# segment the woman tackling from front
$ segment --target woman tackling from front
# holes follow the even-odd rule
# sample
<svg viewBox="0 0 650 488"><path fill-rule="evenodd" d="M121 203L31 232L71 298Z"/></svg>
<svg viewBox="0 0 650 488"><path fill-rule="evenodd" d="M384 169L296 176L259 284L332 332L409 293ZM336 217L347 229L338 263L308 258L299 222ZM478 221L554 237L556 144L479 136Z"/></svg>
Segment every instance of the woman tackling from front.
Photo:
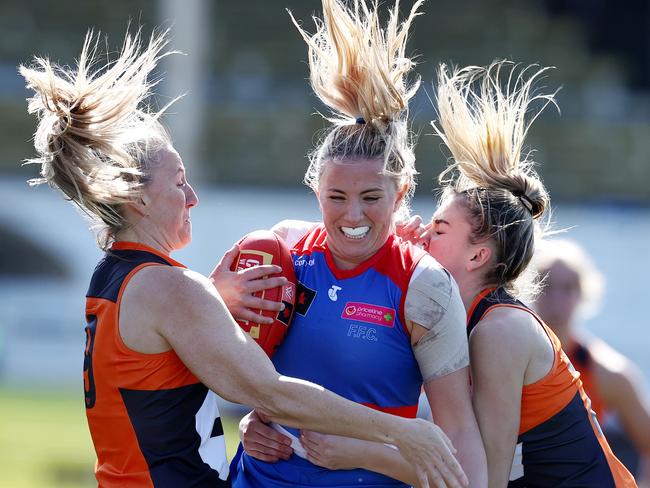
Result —
<svg viewBox="0 0 650 488"><path fill-rule="evenodd" d="M514 297L527 286L525 272L533 254L536 234L542 234L538 221L549 204L548 195L532 168L533 163L521 151L530 123L525 118L534 99L550 104L552 96L531 96L532 85L544 69L530 75L506 63L497 62L487 68L470 67L449 72L443 64L439 72L437 98L440 126L436 131L452 153L453 163L440 177L443 189L439 206L426 233L420 241L428 245L428 251L456 278L467 311L474 407L485 447L488 464L489 487L636 487L634 479L613 455L594 417L578 376L563 352L557 338L537 315ZM308 453L325 465L360 462L359 453L365 457L364 442L348 441L336 436L321 436L318 444L308 444Z"/></svg>
<svg viewBox="0 0 650 488"><path fill-rule="evenodd" d="M313 155L305 179L316 195L323 215L323 224L285 222L275 228L292 246L294 265L299 283L292 329L272 359L279 371L321 384L345 397L380 410L406 417L415 417L419 392L423 384L436 420L458 449L457 456L473 487L486 485L485 459L469 395L467 341L464 328L465 312L453 279L425 252L394 237L394 217L405 207L414 185L414 157L407 126L408 103L419 83L408 86L406 79L413 63L403 55L409 26L422 2L416 2L407 20L399 25L397 4L384 31L379 25L377 6L368 9L363 1L348 10L337 0L323 0L323 20L313 37L299 29L310 48L311 83L318 97L334 112L333 125ZM348 471L327 470L308 461L295 432L275 427L294 438L294 451L281 443L287 440L253 412L242 421L244 453L236 464L235 487L336 486L401 487L414 483L413 472L395 450L378 443L367 448L377 454L376 462ZM301 436L306 439L320 435L304 431Z"/></svg>
<svg viewBox="0 0 650 488"><path fill-rule="evenodd" d="M440 430L424 421L407 420L371 410L341 398L312 383L278 375L264 353L234 322L211 281L174 261L169 254L187 245L191 238L190 212L199 199L189 184L182 161L159 121L160 112L152 113L144 103L153 85L146 79L164 53L165 35L154 35L141 53L139 37L127 37L119 57L105 65L97 65L96 47L100 40L89 34L75 70L53 66L47 59L36 58L34 68L19 68L34 93L28 108L40 118L35 140L42 179L60 191L103 229L99 243L107 252L93 274L86 301L87 337L84 366L85 395L87 418L97 454L96 476L101 487L203 487L230 486L223 434L213 390L226 399L254 406L271 419L290 425L345 434L398 445L401 453L420 468L419 485L426 486L437 477L437 464L452 480L453 486L461 486L464 474L449 451L448 442Z"/></svg>

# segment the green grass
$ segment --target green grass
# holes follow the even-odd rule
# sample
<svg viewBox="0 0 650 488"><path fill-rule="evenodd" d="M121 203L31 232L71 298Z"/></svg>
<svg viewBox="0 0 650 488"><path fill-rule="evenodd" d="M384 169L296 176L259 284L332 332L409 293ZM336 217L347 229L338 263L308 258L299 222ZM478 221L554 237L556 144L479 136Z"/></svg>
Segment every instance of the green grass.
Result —
<svg viewBox="0 0 650 488"><path fill-rule="evenodd" d="M82 391L42 391L22 390L0 386L0 486L15 488L88 488L97 486L93 473L95 455L87 425ZM229 456L233 455L237 443L236 434L236 419L223 419Z"/></svg>

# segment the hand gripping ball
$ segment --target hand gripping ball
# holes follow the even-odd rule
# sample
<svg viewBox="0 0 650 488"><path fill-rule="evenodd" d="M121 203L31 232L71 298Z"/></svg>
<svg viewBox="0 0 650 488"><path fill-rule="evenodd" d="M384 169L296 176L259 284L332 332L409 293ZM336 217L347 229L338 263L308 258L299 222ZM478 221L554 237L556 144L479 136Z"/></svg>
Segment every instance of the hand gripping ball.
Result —
<svg viewBox="0 0 650 488"><path fill-rule="evenodd" d="M277 312L273 311L253 310L257 313L274 319L273 324L261 324L244 320L237 320L238 324L259 344L269 357L271 357L286 335L293 316L296 290L296 279L291 254L284 241L273 232L268 230L260 230L249 233L239 241L240 251L237 260L233 263L231 270L236 271L260 265L277 265L282 268L282 272L269 277L282 276L287 277L288 283L283 286L256 292L254 296L273 301L282 301L285 306L284 310Z"/></svg>

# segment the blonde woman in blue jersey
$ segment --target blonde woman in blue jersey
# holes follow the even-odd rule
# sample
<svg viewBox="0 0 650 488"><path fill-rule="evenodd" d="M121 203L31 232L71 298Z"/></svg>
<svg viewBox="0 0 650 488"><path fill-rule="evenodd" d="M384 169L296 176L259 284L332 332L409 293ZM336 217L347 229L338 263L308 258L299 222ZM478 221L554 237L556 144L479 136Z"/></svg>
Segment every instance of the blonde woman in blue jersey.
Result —
<svg viewBox="0 0 650 488"><path fill-rule="evenodd" d="M100 246L107 252L93 273L86 300L86 347L84 353L84 381L87 418L97 455L96 476L100 487L231 487L222 428L214 392L229 400L254 406L270 418L285 424L396 444L407 459L419 467L418 485L428 487L439 478L438 469L451 474L452 486L461 487L462 474L440 429L422 420L407 420L367 409L304 380L281 376L255 342L237 326L211 280L184 267L169 255L192 241L191 210L199 203L181 159L160 121L161 112L152 112L148 103L154 84L148 77L165 54L166 35L155 33L144 47L139 35L127 37L117 58L103 63L97 49L101 39L89 33L75 69L53 65L47 58L35 58L33 66L19 68L34 96L29 101L29 111L40 119L34 140L42 177L33 183L48 183L76 206L101 230Z"/></svg>
<svg viewBox="0 0 650 488"><path fill-rule="evenodd" d="M368 8L363 1L355 1L349 10L338 0L323 0L323 18L313 36L298 27L309 47L311 83L316 94L332 111L331 126L312 156L304 181L314 190L322 212L323 223L284 222L274 228L291 245L298 286L294 319L290 332L272 359L279 371L313 381L369 407L405 417L414 417L423 384L436 422L450 438L471 486L486 485L485 458L470 400L465 312L454 280L432 257L395 236L396 217L405 214L414 185L414 156L408 128L408 102L420 83L406 80L413 64L404 54L408 30L421 3L416 1L407 20L399 24L397 3L390 13L387 27L380 27L378 5ZM264 424L263 417L253 412L242 421L244 453L234 466L233 481L235 487L336 486L404 487L416 483L412 469L394 448L381 444L369 445L367 459L378 461L348 470L325 470L304 448L320 434ZM443 472L437 486L449 486L453 481Z"/></svg>
<svg viewBox="0 0 650 488"><path fill-rule="evenodd" d="M552 103L552 96L534 93L534 82L545 70L522 69L505 62L497 62L487 67L471 67L449 70L444 64L439 71L437 94L439 121L436 131L452 154L452 162L440 178L444 190L424 241L429 252L449 270L457 281L467 312L467 332L469 336L473 403L487 455L490 488L527 488L636 487L634 479L613 454L599 428L577 374L566 357L556 336L536 314L517 298L531 284L526 273L540 230L538 222L549 205L549 197L523 148L525 136L537 112L531 112L534 102ZM329 437L315 449L325 462L331 462L332 453L358 462L360 450L333 444Z"/></svg>

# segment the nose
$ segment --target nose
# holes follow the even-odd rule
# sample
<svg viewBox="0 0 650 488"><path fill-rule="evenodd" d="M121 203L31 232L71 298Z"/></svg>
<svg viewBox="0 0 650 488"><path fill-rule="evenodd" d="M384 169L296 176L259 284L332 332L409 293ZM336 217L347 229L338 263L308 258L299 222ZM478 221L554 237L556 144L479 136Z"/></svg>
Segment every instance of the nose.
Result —
<svg viewBox="0 0 650 488"><path fill-rule="evenodd" d="M350 199L346 208L346 218L352 223L356 223L360 221L363 217L363 210L360 202L354 199Z"/></svg>
<svg viewBox="0 0 650 488"><path fill-rule="evenodd" d="M433 224L428 224L424 227L424 231L417 240L416 244L424 250L430 253L430 247L431 243L437 241L438 235L434 231Z"/></svg>
<svg viewBox="0 0 650 488"><path fill-rule="evenodd" d="M186 191L186 206L189 208L196 207L194 206L198 205L199 200L197 195L195 191L192 186L188 183L186 186L187 190Z"/></svg>

